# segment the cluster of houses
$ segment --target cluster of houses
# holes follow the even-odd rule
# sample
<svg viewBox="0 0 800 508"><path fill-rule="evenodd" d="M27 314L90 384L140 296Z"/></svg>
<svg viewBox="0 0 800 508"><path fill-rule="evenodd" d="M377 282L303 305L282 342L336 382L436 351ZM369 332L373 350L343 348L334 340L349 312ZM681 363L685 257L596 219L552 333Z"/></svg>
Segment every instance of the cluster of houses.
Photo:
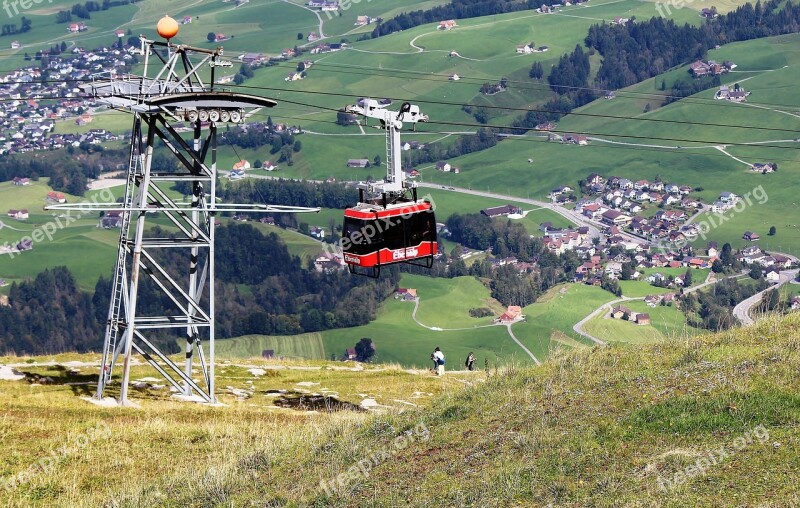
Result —
<svg viewBox="0 0 800 508"><path fill-rule="evenodd" d="M777 163L755 163L751 165L751 171L763 174L768 174L777 171Z"/></svg>
<svg viewBox="0 0 800 508"><path fill-rule="evenodd" d="M7 213L8 217L18 220L27 220L29 217L29 213L27 209L9 209Z"/></svg>
<svg viewBox="0 0 800 508"><path fill-rule="evenodd" d="M100 47L92 50L76 47L57 55L47 55L47 66L50 80L42 82L42 72L38 64L18 69L0 77L0 154L22 153L31 151L59 149L70 144L80 144L79 135L71 134L53 135L55 121L74 117L78 124L90 123L92 116L87 112L94 104L90 98L86 98L72 82L89 79L90 75L101 72L123 74L129 71L136 62L136 54L141 52L139 47L122 46L124 47Z"/></svg>
<svg viewBox="0 0 800 508"><path fill-rule="evenodd" d="M548 46L539 46L538 48L532 43L528 44L516 46L516 54L527 54L547 52L549 50Z"/></svg>
<svg viewBox="0 0 800 508"><path fill-rule="evenodd" d="M698 60L691 64L690 65L689 72L696 78L711 75L711 76L724 74L736 68L736 64L730 61L725 61L721 63L711 60Z"/></svg>
<svg viewBox="0 0 800 508"><path fill-rule="evenodd" d="M639 325L650 325L650 317L648 313L640 313L636 312L624 305L616 305L611 311L610 316L615 319L621 319L633 322Z"/></svg>
<svg viewBox="0 0 800 508"><path fill-rule="evenodd" d="M703 209L703 203L689 196L693 189L689 185L668 184L658 181L639 180L635 182L629 179L611 176L607 180L599 174L591 173L584 182L589 197L576 201L575 211L590 219L600 222L609 227L628 228L634 233L650 241L661 240L677 241L683 239L692 226L684 224L692 213ZM552 189L549 197L555 202L563 204L575 199L574 188L567 185ZM636 215L652 205L672 208L660 210L652 217L645 217Z"/></svg>
<svg viewBox="0 0 800 508"><path fill-rule="evenodd" d="M714 98L718 100L725 100L738 103L744 102L751 92L745 90L737 85L732 91L727 85L722 85L716 93L715 92Z"/></svg>
<svg viewBox="0 0 800 508"><path fill-rule="evenodd" d="M589 145L589 141L587 136L578 134L571 133L559 134L551 131L548 135L548 141L557 141L561 143L572 144L583 146ZM537 130L541 130L550 131L554 126L549 122L546 124L537 125Z"/></svg>
<svg viewBox="0 0 800 508"><path fill-rule="evenodd" d="M317 9L324 12L337 12L340 8L340 2L333 0L310 0L307 4L308 8Z"/></svg>
<svg viewBox="0 0 800 508"><path fill-rule="evenodd" d="M229 180L238 180L247 177L246 171L252 169L251 163L247 160L242 159L234 164L228 176ZM261 167L256 169L262 169L266 171L274 171L279 168L271 161L268 160L262 163Z"/></svg>

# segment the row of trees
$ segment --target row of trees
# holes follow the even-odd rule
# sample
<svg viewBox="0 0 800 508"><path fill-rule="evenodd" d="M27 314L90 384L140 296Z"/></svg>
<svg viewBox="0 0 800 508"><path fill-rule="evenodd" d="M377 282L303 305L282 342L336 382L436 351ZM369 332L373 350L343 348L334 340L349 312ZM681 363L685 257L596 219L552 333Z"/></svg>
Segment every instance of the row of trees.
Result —
<svg viewBox="0 0 800 508"><path fill-rule="evenodd" d="M31 20L23 16L20 23L19 27L15 24L12 23L4 24L0 28L0 36L14 35L27 32L31 30L32 24Z"/></svg>
<svg viewBox="0 0 800 508"><path fill-rule="evenodd" d="M36 179L43 177L50 177L50 187L58 191L80 196L84 195L89 178L97 178L101 171L113 169L116 163L122 164L126 159L122 150L105 150L102 157L85 155L78 160L74 156L74 152L84 152L82 148L72 149L73 154L59 154L48 157L30 158L19 158L14 156L0 157L0 181L8 181L16 177ZM87 143L86 150L98 150L98 146L91 146Z"/></svg>
<svg viewBox="0 0 800 508"><path fill-rule="evenodd" d="M537 8L544 4L549 3L545 0L452 0L448 3L425 10L418 10L401 14L389 20L380 20L370 36L374 38L415 27L420 25L448 19L461 19L478 17Z"/></svg>

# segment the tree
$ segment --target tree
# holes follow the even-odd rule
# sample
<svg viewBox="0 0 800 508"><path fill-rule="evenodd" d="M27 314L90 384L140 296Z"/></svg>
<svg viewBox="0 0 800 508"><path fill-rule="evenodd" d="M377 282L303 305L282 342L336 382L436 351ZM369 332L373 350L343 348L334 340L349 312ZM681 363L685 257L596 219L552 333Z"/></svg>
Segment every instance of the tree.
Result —
<svg viewBox="0 0 800 508"><path fill-rule="evenodd" d="M207 34L207 38L208 42L214 42L216 39L216 35L214 32L210 32Z"/></svg>
<svg viewBox="0 0 800 508"><path fill-rule="evenodd" d="M693 276L691 268L689 268L684 275L684 282L682 286L687 287L691 286L692 282Z"/></svg>
<svg viewBox="0 0 800 508"><path fill-rule="evenodd" d="M732 252L732 247L729 243L725 243L720 254L720 259L723 266L732 266L734 258Z"/></svg>
<svg viewBox="0 0 800 508"><path fill-rule="evenodd" d="M719 259L715 259L712 265L712 271L715 273L719 273L723 272L724 268L722 261Z"/></svg>
<svg viewBox="0 0 800 508"><path fill-rule="evenodd" d="M263 163L260 159L256 159L253 164L253 167L256 168L261 168L263 165Z"/></svg>
<svg viewBox="0 0 800 508"><path fill-rule="evenodd" d="M296 140L293 145L293 151L296 152L300 152L302 148L302 143L300 140Z"/></svg>
<svg viewBox="0 0 800 508"><path fill-rule="evenodd" d="M542 66L540 62L534 62L531 67L529 72L529 76L531 79L540 80L544 77L544 71Z"/></svg>
<svg viewBox="0 0 800 508"><path fill-rule="evenodd" d="M771 226L768 233L769 236L774 236L776 233L776 228L775 226Z"/></svg>
<svg viewBox="0 0 800 508"><path fill-rule="evenodd" d="M756 265L753 265L749 273L749 275L752 279L757 280L761 279L762 277L762 271L760 267Z"/></svg>
<svg viewBox="0 0 800 508"><path fill-rule="evenodd" d="M380 166L381 164L381 159L380 155L376 155L373 160L374 165L376 166Z"/></svg>
<svg viewBox="0 0 800 508"><path fill-rule="evenodd" d="M299 32L297 34L297 40L303 40L304 36L303 33Z"/></svg>
<svg viewBox="0 0 800 508"><path fill-rule="evenodd" d="M375 352L375 347L373 342L371 338L365 338L360 339L355 346L356 355L356 359L361 362L367 362L374 356Z"/></svg>

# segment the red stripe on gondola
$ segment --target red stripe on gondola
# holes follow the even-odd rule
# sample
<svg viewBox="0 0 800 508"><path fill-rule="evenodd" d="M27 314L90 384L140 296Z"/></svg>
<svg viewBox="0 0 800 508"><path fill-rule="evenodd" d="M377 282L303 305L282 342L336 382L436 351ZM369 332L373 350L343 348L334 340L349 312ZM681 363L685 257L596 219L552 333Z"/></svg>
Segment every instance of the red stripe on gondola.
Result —
<svg viewBox="0 0 800 508"><path fill-rule="evenodd" d="M345 218L367 219L384 218L429 211L431 210L431 203L418 203L393 209L383 210L367 211L350 208L345 210Z"/></svg>
<svg viewBox="0 0 800 508"><path fill-rule="evenodd" d="M384 248L368 254L361 255L346 253L344 255L344 259L347 264L369 268L378 265L383 265L403 262L411 260L433 256L436 252L436 242L426 241L428 242L422 242L417 246L400 249L393 249ZM411 255L415 250L415 254Z"/></svg>

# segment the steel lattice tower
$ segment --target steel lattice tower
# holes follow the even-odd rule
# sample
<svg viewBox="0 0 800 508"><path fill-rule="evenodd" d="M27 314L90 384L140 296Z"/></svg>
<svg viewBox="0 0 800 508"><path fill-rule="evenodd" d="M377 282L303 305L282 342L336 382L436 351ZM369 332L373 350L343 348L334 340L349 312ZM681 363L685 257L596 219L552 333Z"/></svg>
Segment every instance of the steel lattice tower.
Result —
<svg viewBox="0 0 800 508"><path fill-rule="evenodd" d="M239 123L262 108L275 106L276 102L267 98L214 89L214 74L217 67L230 67L231 63L222 59L222 47L211 50L140 38L145 70L142 76L114 76L93 81L82 88L100 102L133 115L126 188L122 203L83 205L78 208L121 213L122 222L96 397L102 399L120 357L123 361L119 405L127 405L132 355L136 351L184 396L215 404L214 366L215 310L214 267L215 215L219 212L311 212L319 209L283 206L217 203L217 124L223 122ZM160 296L166 297L173 306L161 315L144 315L138 307L141 274L146 274L154 283ZM182 367L161 351L152 338L157 332L174 332L176 328L186 331L185 363ZM181 249L187 252L185 269L178 275L158 258L161 249ZM178 171L152 167L154 146L160 141L178 162ZM176 233L162 237L145 235L151 221L147 214L165 217ZM169 187L183 181L191 187L191 203L178 202L170 197ZM187 122L192 130L191 140L184 139L170 122ZM192 371L197 367L202 371L202 380L195 382ZM73 205L52 205L50 209L78 209ZM148 70L158 70L154 77L148 77Z"/></svg>

